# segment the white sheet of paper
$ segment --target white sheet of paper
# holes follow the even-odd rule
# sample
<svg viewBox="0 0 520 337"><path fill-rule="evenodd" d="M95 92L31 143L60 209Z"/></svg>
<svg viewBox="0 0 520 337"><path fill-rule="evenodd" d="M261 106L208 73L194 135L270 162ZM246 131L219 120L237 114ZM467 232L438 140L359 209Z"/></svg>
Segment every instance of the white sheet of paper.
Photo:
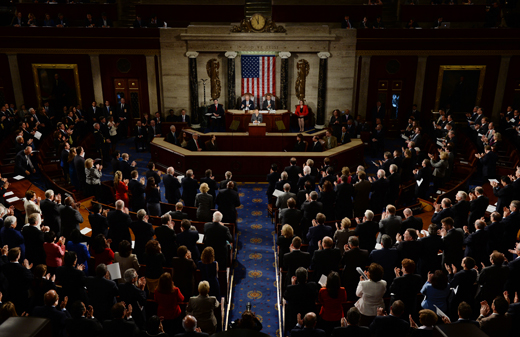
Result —
<svg viewBox="0 0 520 337"><path fill-rule="evenodd" d="M381 250L383 248L381 244L379 243L378 242L375 246L376 251L377 250Z"/></svg>
<svg viewBox="0 0 520 337"><path fill-rule="evenodd" d="M417 185L420 186L422 184L423 180L424 179L419 179L421 180L417 180Z"/></svg>
<svg viewBox="0 0 520 337"><path fill-rule="evenodd" d="M87 242L80 242L80 244L85 245L83 246L87 247Z"/></svg>
<svg viewBox="0 0 520 337"><path fill-rule="evenodd" d="M212 113L207 113L204 115L208 116L212 116Z"/></svg>
<svg viewBox="0 0 520 337"><path fill-rule="evenodd" d="M12 203L17 201L21 199L19 198L15 196L16 197L13 197L5 200L9 203Z"/></svg>
<svg viewBox="0 0 520 337"><path fill-rule="evenodd" d="M270 112L266 110L265 110L260 110L259 113L264 114L266 114Z"/></svg>
<svg viewBox="0 0 520 337"><path fill-rule="evenodd" d="M368 280L367 276L364 274L363 270L359 267L357 267L356 270L363 278L364 280Z"/></svg>
<svg viewBox="0 0 520 337"><path fill-rule="evenodd" d="M285 192L275 189L272 195L276 197L278 197L284 193Z"/></svg>
<svg viewBox="0 0 520 337"><path fill-rule="evenodd" d="M484 135L480 133L479 134L478 132L478 136L481 137Z"/></svg>
<svg viewBox="0 0 520 337"><path fill-rule="evenodd" d="M469 162L465 161L460 161L461 164L469 164Z"/></svg>
<svg viewBox="0 0 520 337"><path fill-rule="evenodd" d="M441 147L444 146L443 143L442 143L439 141L437 141L436 144Z"/></svg>
<svg viewBox="0 0 520 337"><path fill-rule="evenodd" d="M375 166L379 166L380 165L375 162L373 160L372 162Z"/></svg>
<svg viewBox="0 0 520 337"><path fill-rule="evenodd" d="M487 212L492 213L496 211L496 206L490 205L488 205L488 207L486 209Z"/></svg>
<svg viewBox="0 0 520 337"><path fill-rule="evenodd" d="M511 121L509 122L515 123L516 120L513 118L509 120Z"/></svg>
<svg viewBox="0 0 520 337"><path fill-rule="evenodd" d="M327 276L326 276L322 274L318 282L322 287L326 287L327 280Z"/></svg>
<svg viewBox="0 0 520 337"><path fill-rule="evenodd" d="M80 230L81 235L82 234L85 235L90 232L92 231L92 229L88 227L86 227Z"/></svg>
<svg viewBox="0 0 520 337"><path fill-rule="evenodd" d="M4 197L6 197L14 194L13 191L8 191L10 192L6 192L4 195Z"/></svg>
<svg viewBox="0 0 520 337"><path fill-rule="evenodd" d="M499 183L497 179L488 179L490 183L494 182L498 184Z"/></svg>
<svg viewBox="0 0 520 337"><path fill-rule="evenodd" d="M119 263L114 263L106 266L110 274L111 280L121 279L121 275L120 270Z"/></svg>
<svg viewBox="0 0 520 337"><path fill-rule="evenodd" d="M442 191L438 190L437 189L436 194L440 194L439 195L443 193Z"/></svg>
<svg viewBox="0 0 520 337"><path fill-rule="evenodd" d="M447 317L447 315L435 305L434 305L436 309L436 314L439 316L443 317Z"/></svg>
<svg viewBox="0 0 520 337"><path fill-rule="evenodd" d="M36 131L34 135L34 139L35 138L39 140L40 140L42 135L39 131Z"/></svg>
<svg viewBox="0 0 520 337"><path fill-rule="evenodd" d="M453 288L453 291L455 295L456 295L458 291L458 287L460 286L455 287L457 288Z"/></svg>
<svg viewBox="0 0 520 337"><path fill-rule="evenodd" d="M199 232L199 238L197 242L198 243L203 243L204 238L204 234L200 234Z"/></svg>
<svg viewBox="0 0 520 337"><path fill-rule="evenodd" d="M18 175L13 178L13 179L17 180L21 180L25 178L24 177L20 175Z"/></svg>
<svg viewBox="0 0 520 337"><path fill-rule="evenodd" d="M181 182L182 184L182 179L185 177L182 175L178 176L177 177L177 178L180 184Z"/></svg>
<svg viewBox="0 0 520 337"><path fill-rule="evenodd" d="M406 140L410 140L408 139L410 138L405 135L401 135L401 139L402 138Z"/></svg>
<svg viewBox="0 0 520 337"><path fill-rule="evenodd" d="M135 245L135 241L131 241L131 248L134 249Z"/></svg>

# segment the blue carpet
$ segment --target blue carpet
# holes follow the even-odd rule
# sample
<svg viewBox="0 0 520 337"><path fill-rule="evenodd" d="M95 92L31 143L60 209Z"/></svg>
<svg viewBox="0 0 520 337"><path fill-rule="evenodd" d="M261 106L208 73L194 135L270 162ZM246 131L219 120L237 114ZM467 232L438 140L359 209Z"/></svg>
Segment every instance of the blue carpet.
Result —
<svg viewBox="0 0 520 337"><path fill-rule="evenodd" d="M275 247L273 239L274 227L267 215L266 203L267 199L266 193L267 185L263 184L245 184L239 186L240 198L242 205L238 210L237 228L239 235L237 260L238 264L234 271L235 285L233 295L233 305L229 321L237 320L246 309L247 302L251 302L253 311L263 324L263 332L272 336L276 335L278 328L278 314L276 300L277 289L274 262L274 251Z"/></svg>

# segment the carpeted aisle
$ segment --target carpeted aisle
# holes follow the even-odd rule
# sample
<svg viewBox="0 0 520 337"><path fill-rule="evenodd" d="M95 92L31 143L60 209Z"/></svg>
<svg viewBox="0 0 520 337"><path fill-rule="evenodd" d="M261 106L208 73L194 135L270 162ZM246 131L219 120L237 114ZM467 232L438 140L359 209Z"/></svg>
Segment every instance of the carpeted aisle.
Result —
<svg viewBox="0 0 520 337"><path fill-rule="evenodd" d="M246 309L247 302L251 302L253 311L263 324L263 332L275 337L278 329L278 313L276 303L276 296L277 292L274 262L274 250L273 236L274 226L267 215L267 198L266 194L267 184L241 184L239 188L240 198L242 205L238 210L237 228L239 233L238 245L237 266L234 271L235 285L233 292L233 305L229 321L237 320Z"/></svg>

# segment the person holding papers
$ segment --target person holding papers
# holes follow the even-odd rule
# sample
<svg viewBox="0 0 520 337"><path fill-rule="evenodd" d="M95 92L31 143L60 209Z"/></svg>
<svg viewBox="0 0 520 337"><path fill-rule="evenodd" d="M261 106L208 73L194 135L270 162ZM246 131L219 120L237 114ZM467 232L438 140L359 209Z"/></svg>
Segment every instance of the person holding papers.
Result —
<svg viewBox="0 0 520 337"><path fill-rule="evenodd" d="M415 190L415 196L418 198L425 198L428 196L429 188L431 180L431 173L430 160L425 158L422 162L422 169L416 169L413 171L414 177L417 183Z"/></svg>
<svg viewBox="0 0 520 337"><path fill-rule="evenodd" d="M246 111L253 110L255 109L255 105L253 100L251 99L249 94L246 94L243 101L241 103L240 109Z"/></svg>
<svg viewBox="0 0 520 337"><path fill-rule="evenodd" d="M360 276L360 280L356 290L356 296L361 298L355 303L355 307L361 312L361 318L359 324L361 326L369 326L376 316L378 307L385 307L383 297L386 291L387 283L383 278L384 270L382 266L376 263L371 263L364 275Z"/></svg>
<svg viewBox="0 0 520 337"><path fill-rule="evenodd" d="M421 304L421 308L428 309L434 311L438 308L443 312L448 312L447 299L450 294L450 287L447 276L440 270L438 270L434 273L428 273L428 279L421 290L421 292L425 297Z"/></svg>
<svg viewBox="0 0 520 337"><path fill-rule="evenodd" d="M263 116L260 114L258 109L255 109L254 112L251 117L251 123L256 124L262 123L263 121Z"/></svg>

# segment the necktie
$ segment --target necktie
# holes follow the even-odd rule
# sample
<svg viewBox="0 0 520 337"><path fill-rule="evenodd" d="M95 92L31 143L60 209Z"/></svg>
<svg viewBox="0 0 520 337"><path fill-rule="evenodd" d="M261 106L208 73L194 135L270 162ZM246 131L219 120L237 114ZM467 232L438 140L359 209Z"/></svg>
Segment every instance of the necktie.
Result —
<svg viewBox="0 0 520 337"><path fill-rule="evenodd" d="M183 122L185 122L185 117L186 116L182 115Z"/></svg>
<svg viewBox="0 0 520 337"><path fill-rule="evenodd" d="M26 157L27 159L27 163L30 169L33 170L34 168L30 159L27 155Z"/></svg>
<svg viewBox="0 0 520 337"><path fill-rule="evenodd" d="M342 133L341 141L343 142L344 138L344 135L346 134Z"/></svg>
<svg viewBox="0 0 520 337"><path fill-rule="evenodd" d="M141 127L138 127L138 134L142 133L141 132Z"/></svg>
<svg viewBox="0 0 520 337"><path fill-rule="evenodd" d="M195 145L196 143L197 151L199 149L198 142L199 141L195 140Z"/></svg>

